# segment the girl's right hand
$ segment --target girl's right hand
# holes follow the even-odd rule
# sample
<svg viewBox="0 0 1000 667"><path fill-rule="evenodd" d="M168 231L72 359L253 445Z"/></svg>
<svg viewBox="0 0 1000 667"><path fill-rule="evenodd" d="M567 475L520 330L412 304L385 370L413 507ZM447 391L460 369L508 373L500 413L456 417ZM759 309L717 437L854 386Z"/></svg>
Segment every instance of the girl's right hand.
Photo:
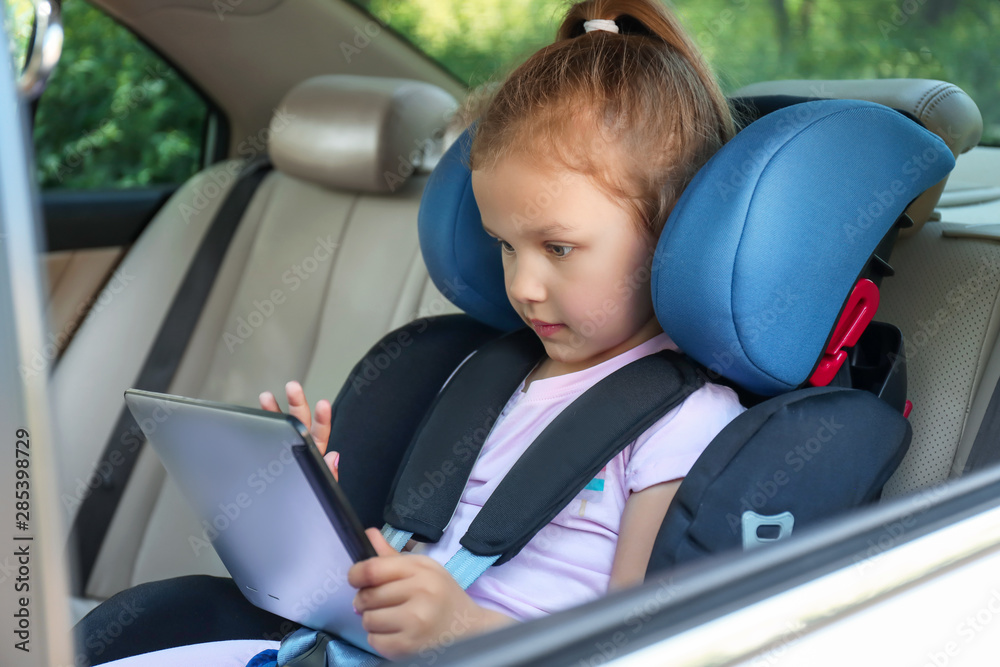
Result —
<svg viewBox="0 0 1000 667"><path fill-rule="evenodd" d="M295 381L290 381L285 386L286 395L289 407L289 413L300 421L309 431L318 449L331 471L335 479L339 481L339 453L335 451L327 451L329 437L331 431L332 409L331 403L325 399L317 402L314 420L310 408L301 385ZM274 395L266 390L259 395L259 401L262 408L269 411L281 412Z"/></svg>

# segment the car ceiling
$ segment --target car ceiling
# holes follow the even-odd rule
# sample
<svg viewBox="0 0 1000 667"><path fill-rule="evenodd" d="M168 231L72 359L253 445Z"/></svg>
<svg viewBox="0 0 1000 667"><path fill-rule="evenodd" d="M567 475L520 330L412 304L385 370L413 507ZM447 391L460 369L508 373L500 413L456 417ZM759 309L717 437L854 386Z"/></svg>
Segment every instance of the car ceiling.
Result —
<svg viewBox="0 0 1000 667"><path fill-rule="evenodd" d="M295 84L314 75L338 73L420 79L440 86L459 98L464 95L464 85L382 26L346 0L91 0L137 33L187 74L228 115L231 127L230 148L232 156L242 140L265 127L283 95ZM355 45L355 38L363 47L348 58L340 44ZM365 30L376 35L366 44L355 32Z"/></svg>

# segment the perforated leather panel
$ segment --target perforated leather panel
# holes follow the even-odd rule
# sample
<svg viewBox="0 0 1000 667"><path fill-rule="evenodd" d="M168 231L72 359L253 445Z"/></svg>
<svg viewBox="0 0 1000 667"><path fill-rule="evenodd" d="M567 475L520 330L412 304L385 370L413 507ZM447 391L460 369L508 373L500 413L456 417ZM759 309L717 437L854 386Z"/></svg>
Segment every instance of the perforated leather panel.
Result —
<svg viewBox="0 0 1000 667"><path fill-rule="evenodd" d="M990 320L995 317L1000 279L1000 243L973 239L942 238L940 224L928 223L916 237L900 241L893 253L891 262L898 274L883 281L882 300L877 319L898 325L904 334L908 363L908 396L914 405L910 418L913 429L912 444L900 467L885 487L884 497L891 497L936 484L948 477L981 368L994 344L996 335Z"/></svg>

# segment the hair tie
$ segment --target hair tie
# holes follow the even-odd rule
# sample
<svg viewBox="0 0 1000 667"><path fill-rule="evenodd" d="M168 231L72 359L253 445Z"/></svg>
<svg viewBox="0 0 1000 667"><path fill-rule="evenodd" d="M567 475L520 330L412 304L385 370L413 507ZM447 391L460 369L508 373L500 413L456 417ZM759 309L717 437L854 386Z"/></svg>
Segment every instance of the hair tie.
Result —
<svg viewBox="0 0 1000 667"><path fill-rule="evenodd" d="M583 25L585 32L589 32L597 30L610 32L613 33L619 33L619 28L615 21L606 19L592 19L584 22Z"/></svg>

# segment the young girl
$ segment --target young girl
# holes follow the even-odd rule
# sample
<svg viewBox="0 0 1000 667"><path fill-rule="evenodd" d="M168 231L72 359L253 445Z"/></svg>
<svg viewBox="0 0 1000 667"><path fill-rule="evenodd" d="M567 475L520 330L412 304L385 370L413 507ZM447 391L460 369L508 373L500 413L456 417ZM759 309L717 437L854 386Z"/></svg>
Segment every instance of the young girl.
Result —
<svg viewBox="0 0 1000 667"><path fill-rule="evenodd" d="M731 119L724 97L678 21L655 0L589 0L571 7L554 44L536 53L501 85L478 124L471 151L472 185L486 232L497 240L510 304L541 339L546 353L506 405L484 445L451 523L440 541L399 555L374 528L367 531L380 556L354 565L348 575L373 648L393 657L425 648L453 635L481 632L587 601L613 588L641 583L658 527L683 476L719 430L742 410L732 390L710 383L662 418L604 468L598 490L585 490L508 563L490 569L464 592L443 567L479 509L523 451L557 414L594 383L633 360L674 345L654 316L648 277L655 242L672 207L696 170L731 136ZM286 389L291 412L309 426L323 449L329 436L330 404L320 400L314 422L300 386L291 382ZM260 397L263 408L278 410L274 397L266 392ZM326 458L336 472L336 452Z"/></svg>
<svg viewBox="0 0 1000 667"><path fill-rule="evenodd" d="M366 532L380 556L355 564L347 574L372 647L392 658L586 602L612 589L642 582L658 527L683 477L716 434L743 409L731 389L708 383L670 411L608 463L595 480L507 563L489 569L465 592L443 568L476 514L518 457L553 418L588 388L631 361L675 346L654 317L648 273L657 237L677 199L696 171L733 133L730 111L716 81L674 16L656 0L588 0L571 6L554 43L535 54L503 82L480 118L471 151L472 184L486 233L496 239L510 304L541 339L546 354L510 398L484 444L456 512L440 542L397 554L374 527ZM289 411L309 428L318 446L325 451L330 430L331 403L318 402L315 419L298 382L286 385ZM279 410L275 397L266 391L259 399L264 409ZM339 454L331 451L324 456L336 476ZM261 647L242 647L244 660Z"/></svg>

